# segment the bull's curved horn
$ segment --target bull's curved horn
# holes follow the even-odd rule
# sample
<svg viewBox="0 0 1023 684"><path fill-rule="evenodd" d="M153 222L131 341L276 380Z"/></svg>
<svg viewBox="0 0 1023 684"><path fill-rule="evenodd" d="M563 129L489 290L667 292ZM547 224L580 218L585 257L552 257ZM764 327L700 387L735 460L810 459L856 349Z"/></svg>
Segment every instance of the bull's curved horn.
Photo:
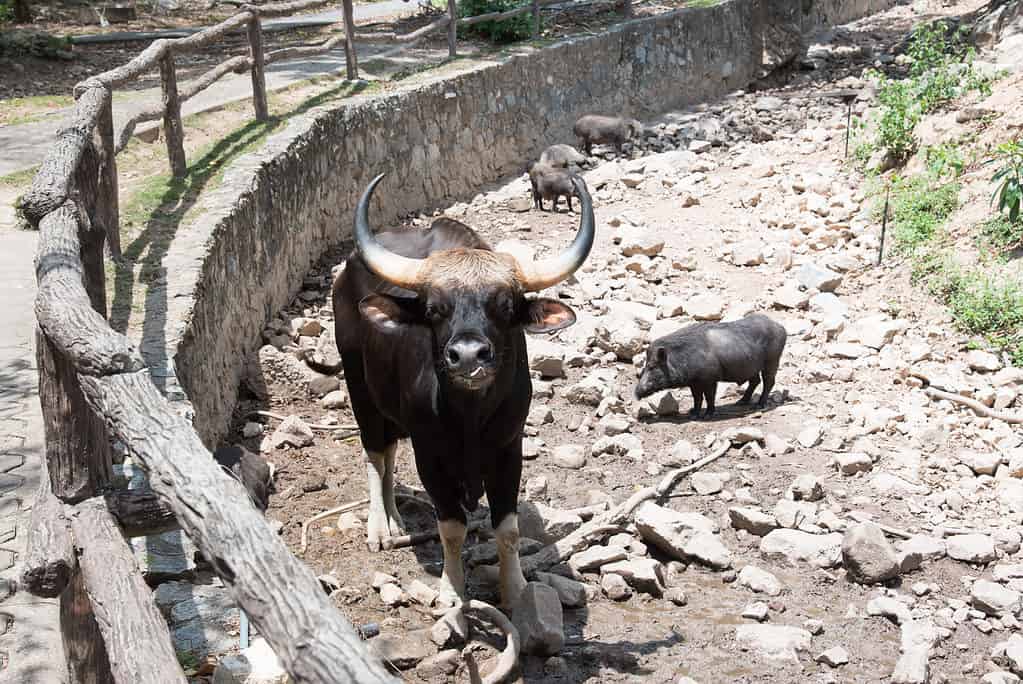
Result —
<svg viewBox="0 0 1023 684"><path fill-rule="evenodd" d="M522 285L524 290L534 292L554 285L566 279L584 263L592 247L595 236L595 224L591 198L584 182L577 176L572 176L572 182L581 204L581 216L579 229L575 238L568 248L556 256L538 261L518 264L523 275Z"/></svg>
<svg viewBox="0 0 1023 684"><path fill-rule="evenodd" d="M419 283L418 275L423 261L402 256L391 251L383 246L376 240L368 220L368 211L372 195L376 187L386 174L382 173L373 179L362 194L356 209L354 232L354 242L369 270L382 279L397 286L412 289Z"/></svg>

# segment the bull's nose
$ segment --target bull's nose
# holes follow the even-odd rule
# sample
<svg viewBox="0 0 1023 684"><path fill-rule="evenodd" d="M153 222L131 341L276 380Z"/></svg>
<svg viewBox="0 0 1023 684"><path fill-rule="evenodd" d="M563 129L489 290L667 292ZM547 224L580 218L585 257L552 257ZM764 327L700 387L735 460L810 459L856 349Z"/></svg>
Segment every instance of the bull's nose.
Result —
<svg viewBox="0 0 1023 684"><path fill-rule="evenodd" d="M462 373L470 373L481 367L490 363L493 358L493 350L488 341L474 337L461 337L453 340L448 344L445 355L448 368L452 371Z"/></svg>

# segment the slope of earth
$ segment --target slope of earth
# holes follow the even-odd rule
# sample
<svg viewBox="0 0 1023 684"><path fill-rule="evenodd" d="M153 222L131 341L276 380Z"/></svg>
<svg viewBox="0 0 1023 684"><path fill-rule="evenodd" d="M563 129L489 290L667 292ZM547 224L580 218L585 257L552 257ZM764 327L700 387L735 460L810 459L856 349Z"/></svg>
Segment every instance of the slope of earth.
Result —
<svg viewBox="0 0 1023 684"><path fill-rule="evenodd" d="M546 542L583 522L570 510L624 500L639 487L656 483L669 471L731 444L724 457L680 482L661 506L695 515L703 534L681 525L667 544L655 524L631 525L622 533L593 541L606 558L626 556L626 565L582 564L576 556L554 571L582 583L585 605L564 609L565 643L557 657L522 656L523 681L780 682L960 682L1023 666L1018 633L1023 581L1020 535L1023 513L1023 438L1008 425L928 398L910 369L980 399L998 394L1008 409L1019 409L1023 372L988 354L970 353L941 306L914 290L904 267L875 266L880 240L863 179L844 164L846 107L826 94L838 88L866 89L858 74L875 60L891 59L890 49L921 16L904 6L824 35L813 53L818 67L772 92L737 93L719 103L664 115L629 160L604 161L585 174L597 205L598 237L590 259L574 279L547 292L572 304L580 321L550 338L529 340L536 378L522 483L522 535ZM301 523L320 511L367 496L359 441L343 425L354 423L341 381L310 371L336 368L328 287L337 252L309 275L296 302L271 323L239 402L236 441L277 465L276 491L268 512L287 541L319 574L334 577L333 598L354 623L390 639L387 652L408 681L465 681L465 667L457 660L438 663L429 636L432 597L412 582L436 586L442 552L436 541L374 554L365 551L363 511L331 516L310 527L308 548L301 552ZM766 312L787 327L788 340L776 386L764 411L734 405L742 392L732 386L719 387L719 411L712 420L691 420L686 390L638 402L632 393L648 341L698 320L733 320L755 310ZM445 211L479 230L493 245L514 238L543 253L566 245L577 225L577 214L528 211L528 183L521 177ZM410 532L429 532L434 520L405 445L396 466L405 497L398 502ZM495 556L486 525L466 545L471 595L496 601L489 565ZM262 408L318 426L289 436L274 419L249 414ZM375 592L381 571L403 590ZM484 672L493 665L493 643L478 654ZM1006 671L984 681L1019 681Z"/></svg>

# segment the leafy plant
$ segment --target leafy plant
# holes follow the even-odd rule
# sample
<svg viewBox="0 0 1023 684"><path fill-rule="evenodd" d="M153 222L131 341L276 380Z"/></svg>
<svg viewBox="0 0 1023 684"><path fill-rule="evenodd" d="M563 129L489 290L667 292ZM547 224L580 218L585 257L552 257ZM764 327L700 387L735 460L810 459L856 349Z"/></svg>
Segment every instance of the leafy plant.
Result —
<svg viewBox="0 0 1023 684"><path fill-rule="evenodd" d="M1019 221L1021 205L1023 201L1023 147L1018 140L1000 144L994 157L985 164L1002 163L991 179L997 186L992 196L992 202L997 202L997 209L999 213L1007 213L1009 221L1014 224Z"/></svg>
<svg viewBox="0 0 1023 684"><path fill-rule="evenodd" d="M897 178L893 181L891 196L891 227L894 239L900 251L910 252L933 237L937 228L943 223L957 206L959 186L955 183L936 183L925 175L909 178Z"/></svg>
<svg viewBox="0 0 1023 684"><path fill-rule="evenodd" d="M507 43L529 38L532 34L532 27L533 19L531 14L525 13L506 19L495 21L486 21L458 29L466 34L481 36L495 43ZM494 12L502 12L522 6L517 0L462 0L458 5L459 16L464 18L477 16Z"/></svg>
<svg viewBox="0 0 1023 684"><path fill-rule="evenodd" d="M958 178L964 171L966 164L958 144L954 142L945 142L933 146L929 146L924 149L925 162L929 173L933 178L940 179L947 175L954 179Z"/></svg>
<svg viewBox="0 0 1023 684"><path fill-rule="evenodd" d="M1017 246L1023 238L1023 226L1011 222L1006 216L997 215L984 222L981 226L979 241L979 247L998 252Z"/></svg>

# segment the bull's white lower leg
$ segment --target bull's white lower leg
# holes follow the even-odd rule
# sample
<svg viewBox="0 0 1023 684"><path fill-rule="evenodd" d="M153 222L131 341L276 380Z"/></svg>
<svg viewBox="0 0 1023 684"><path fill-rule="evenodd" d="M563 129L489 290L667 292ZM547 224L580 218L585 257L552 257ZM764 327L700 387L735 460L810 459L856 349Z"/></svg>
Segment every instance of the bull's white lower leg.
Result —
<svg viewBox="0 0 1023 684"><path fill-rule="evenodd" d="M495 532L496 543L500 566L499 571L499 582L502 605L509 608L514 605L525 588L526 582L521 568L519 554L519 531L517 519L517 514L512 513L506 516L501 522Z"/></svg>
<svg viewBox="0 0 1023 684"><path fill-rule="evenodd" d="M444 564L441 580L441 598L452 605L458 605L466 599L465 588L465 579L462 561L462 550L466 534L466 526L458 520L440 520L437 525L443 548Z"/></svg>
<svg viewBox="0 0 1023 684"><path fill-rule="evenodd" d="M390 546L390 538L394 535L401 534L401 520L397 513L394 501L393 480L393 467L397 444L393 444L383 451L378 452L366 450L369 503L369 514L367 524L367 543L370 551L379 551L382 547L386 548ZM392 512L395 517L392 521Z"/></svg>

